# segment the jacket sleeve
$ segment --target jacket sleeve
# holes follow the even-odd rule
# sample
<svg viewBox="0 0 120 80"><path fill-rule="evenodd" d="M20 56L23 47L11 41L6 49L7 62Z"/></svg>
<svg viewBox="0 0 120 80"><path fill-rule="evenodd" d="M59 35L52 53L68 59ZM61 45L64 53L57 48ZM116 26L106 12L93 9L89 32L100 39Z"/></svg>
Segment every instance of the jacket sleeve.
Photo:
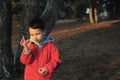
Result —
<svg viewBox="0 0 120 80"><path fill-rule="evenodd" d="M47 67L48 73L52 73L61 62L62 62L60 58L59 52L57 47L53 44L53 46L52 44L50 51L51 49L51 58L50 62L45 65L46 69Z"/></svg>
<svg viewBox="0 0 120 80"><path fill-rule="evenodd" d="M34 54L32 48L29 54L27 54L23 51L22 50L20 59L21 63L26 64L24 65L31 64L32 63L34 59L34 55L32 54Z"/></svg>

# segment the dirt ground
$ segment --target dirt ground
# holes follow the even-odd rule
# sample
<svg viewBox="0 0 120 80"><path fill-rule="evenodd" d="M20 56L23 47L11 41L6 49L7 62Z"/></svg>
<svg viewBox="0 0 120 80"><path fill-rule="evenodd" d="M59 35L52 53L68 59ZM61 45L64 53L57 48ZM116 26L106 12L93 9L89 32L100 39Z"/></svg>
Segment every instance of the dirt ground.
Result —
<svg viewBox="0 0 120 80"><path fill-rule="evenodd" d="M62 61L62 63L58 69L54 72L54 80L120 80L120 20L112 20L102 21L97 24L90 24L87 22L81 22L81 21L77 19L71 20L60 20L56 23L55 27L51 33L50 34L55 40L55 44L58 46L60 53ZM12 42L14 48L16 46L15 44L18 42ZM14 28L14 30L18 30L18 28ZM17 38L13 36L13 39ZM12 50L14 51L16 49Z"/></svg>

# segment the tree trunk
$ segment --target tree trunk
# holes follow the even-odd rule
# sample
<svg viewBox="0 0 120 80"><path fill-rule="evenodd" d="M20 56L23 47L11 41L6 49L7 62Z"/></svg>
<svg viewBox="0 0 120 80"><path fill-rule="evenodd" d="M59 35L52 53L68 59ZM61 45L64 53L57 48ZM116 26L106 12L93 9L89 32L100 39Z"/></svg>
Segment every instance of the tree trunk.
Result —
<svg viewBox="0 0 120 80"><path fill-rule="evenodd" d="M89 2L90 8L89 6L90 10L89 15L90 22L91 24L98 23L98 15L97 11L98 5L98 0L89 0Z"/></svg>
<svg viewBox="0 0 120 80"><path fill-rule="evenodd" d="M49 34L52 30L54 27L54 25L59 18L62 11L63 4L63 0L47 0L47 4L45 9L41 16L41 18L45 21L46 25L45 23L46 27L46 35L50 35ZM62 7L61 8L61 6L62 6Z"/></svg>
<svg viewBox="0 0 120 80"><path fill-rule="evenodd" d="M12 24L12 20L11 7L10 2L7 0L0 0L0 78L3 80L12 80L12 72L14 72L10 70L13 70L13 58L11 44L11 38Z"/></svg>

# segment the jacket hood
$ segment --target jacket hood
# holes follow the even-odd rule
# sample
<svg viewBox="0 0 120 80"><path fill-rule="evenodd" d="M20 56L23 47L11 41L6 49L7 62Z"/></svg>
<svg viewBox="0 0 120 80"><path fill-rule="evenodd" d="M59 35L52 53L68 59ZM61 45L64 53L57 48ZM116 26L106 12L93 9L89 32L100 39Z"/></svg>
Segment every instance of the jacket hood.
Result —
<svg viewBox="0 0 120 80"><path fill-rule="evenodd" d="M45 44L45 43L50 41L53 42L54 42L53 38L49 36L45 36L43 40L43 44Z"/></svg>

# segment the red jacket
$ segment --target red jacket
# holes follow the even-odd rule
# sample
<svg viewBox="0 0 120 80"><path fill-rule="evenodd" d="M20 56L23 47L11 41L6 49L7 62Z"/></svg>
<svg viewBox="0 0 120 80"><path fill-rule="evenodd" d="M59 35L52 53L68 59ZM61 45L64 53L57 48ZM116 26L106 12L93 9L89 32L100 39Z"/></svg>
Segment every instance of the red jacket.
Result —
<svg viewBox="0 0 120 80"><path fill-rule="evenodd" d="M53 43L49 41L50 42L45 43L42 48L40 48L35 44L31 44L30 48L31 50L30 54L25 54L24 51L22 51L21 56L21 57L20 61L24 64L26 65L25 70L24 76L24 80L52 80L52 73L55 69L60 62L61 64L61 61L59 57L59 54L58 49ZM42 74L38 73L38 68L43 68L41 67L46 67L48 71L48 74Z"/></svg>

